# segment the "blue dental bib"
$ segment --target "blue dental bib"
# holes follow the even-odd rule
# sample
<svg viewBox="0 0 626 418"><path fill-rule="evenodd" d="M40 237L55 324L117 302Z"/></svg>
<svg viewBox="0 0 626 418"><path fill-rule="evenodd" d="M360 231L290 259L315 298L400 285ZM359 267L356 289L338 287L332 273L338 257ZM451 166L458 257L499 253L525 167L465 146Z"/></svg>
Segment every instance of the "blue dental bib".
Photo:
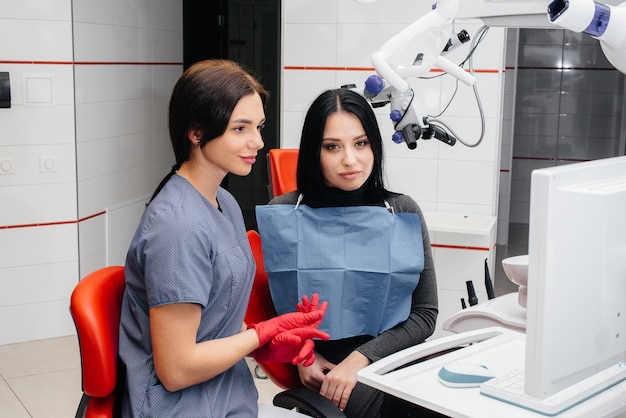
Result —
<svg viewBox="0 0 626 418"><path fill-rule="evenodd" d="M424 267L423 241L419 216L414 213L394 213L383 207L368 206L312 208L305 205L268 205L255 208L271 295L278 314L293 312L303 296L318 293L321 301L328 301L328 308L320 329L330 334L332 340L361 335L375 336L407 319L410 312L412 296Z"/></svg>

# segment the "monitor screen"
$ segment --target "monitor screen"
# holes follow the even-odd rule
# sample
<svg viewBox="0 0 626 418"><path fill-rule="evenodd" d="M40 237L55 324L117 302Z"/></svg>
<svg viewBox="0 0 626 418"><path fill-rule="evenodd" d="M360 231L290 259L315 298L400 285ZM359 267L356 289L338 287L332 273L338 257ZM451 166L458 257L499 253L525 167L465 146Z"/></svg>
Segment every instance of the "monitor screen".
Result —
<svg viewBox="0 0 626 418"><path fill-rule="evenodd" d="M528 297L525 372L525 393L543 399L626 358L626 157L611 158L536 170L532 173L529 236Z"/></svg>

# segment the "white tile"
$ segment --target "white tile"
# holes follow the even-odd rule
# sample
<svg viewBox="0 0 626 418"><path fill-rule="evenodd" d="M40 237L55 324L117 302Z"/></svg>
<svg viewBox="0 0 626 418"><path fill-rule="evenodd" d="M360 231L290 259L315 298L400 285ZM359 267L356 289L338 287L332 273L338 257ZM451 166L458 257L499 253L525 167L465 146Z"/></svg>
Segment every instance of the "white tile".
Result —
<svg viewBox="0 0 626 418"><path fill-rule="evenodd" d="M301 112L283 112L281 122L281 139L280 148L299 148L300 137L305 114L302 110Z"/></svg>
<svg viewBox="0 0 626 418"><path fill-rule="evenodd" d="M429 201L433 202L437 200L437 162L432 160L418 160L406 158L399 158L389 157L386 166L386 170L389 188L394 191L409 195L421 205Z"/></svg>
<svg viewBox="0 0 626 418"><path fill-rule="evenodd" d="M115 6L114 10L113 21L111 24L119 26L125 26L143 28L147 28L150 26L151 10L150 0L118 0L113 2Z"/></svg>
<svg viewBox="0 0 626 418"><path fill-rule="evenodd" d="M340 23L368 23L372 24L381 23L392 23L396 24L397 32L407 25L431 11L431 4L428 2L409 0L384 0L366 4L353 1L339 1L338 6Z"/></svg>
<svg viewBox="0 0 626 418"><path fill-rule="evenodd" d="M89 256L106 250L106 241L107 237L106 224L106 213L104 213L86 220L81 221L78 225L79 240L79 252L82 259ZM83 277L82 273L79 277Z"/></svg>
<svg viewBox="0 0 626 418"><path fill-rule="evenodd" d="M441 160L439 163L438 174L439 178L437 199L444 202L457 202L463 204L476 204L491 205L495 203L496 184L497 180L495 179L496 171L492 162L454 161L446 160Z"/></svg>
<svg viewBox="0 0 626 418"><path fill-rule="evenodd" d="M337 23L337 4L339 0L288 0L283 2L283 20L284 24L301 23Z"/></svg>
<svg viewBox="0 0 626 418"><path fill-rule="evenodd" d="M150 29L124 27L75 22L74 25L74 56L76 61L102 61L125 62L145 62L149 60L150 48ZM93 48L94 44L98 45L98 48Z"/></svg>
<svg viewBox="0 0 626 418"><path fill-rule="evenodd" d="M71 20L71 3L65 0L47 0L43 2L39 0L3 0L2 18L11 19L29 19L52 20Z"/></svg>
<svg viewBox="0 0 626 418"><path fill-rule="evenodd" d="M3 256L0 260L0 268L45 264L72 261L77 260L77 233L75 224L66 224L41 227L6 229L0 229L0 246L3 250Z"/></svg>
<svg viewBox="0 0 626 418"><path fill-rule="evenodd" d="M373 53L379 51L382 47L385 41L393 36L398 29L397 26L381 24L363 24L356 23L337 25L337 66L344 67L372 67L371 57Z"/></svg>
<svg viewBox="0 0 626 418"><path fill-rule="evenodd" d="M175 31L182 33L183 25L182 13L183 11L183 0L153 0L150 2L151 6L151 11L150 22L151 28L164 30Z"/></svg>
<svg viewBox="0 0 626 418"><path fill-rule="evenodd" d="M115 1L105 2L101 1L95 2L87 0L72 0L73 18L75 22L88 23L109 24L113 23L114 19Z"/></svg>
<svg viewBox="0 0 626 418"><path fill-rule="evenodd" d="M337 40L336 26L331 24L284 24L283 27L284 32L282 50L283 48L284 65L289 66L328 66L332 67L336 66Z"/></svg>
<svg viewBox="0 0 626 418"><path fill-rule="evenodd" d="M77 337L74 335L63 337L39 340L22 343L0 345L0 374L6 379L35 375L70 369L75 369L80 367L80 357Z"/></svg>
<svg viewBox="0 0 626 418"><path fill-rule="evenodd" d="M108 264L113 265L124 265L127 251L151 195L147 195L136 199L113 206L107 208L107 236Z"/></svg>
<svg viewBox="0 0 626 418"><path fill-rule="evenodd" d="M0 278L0 306L5 307L30 303L36 303L67 298L71 293L78 280L78 267L76 262L64 262L66 263L37 264L3 269Z"/></svg>
<svg viewBox="0 0 626 418"><path fill-rule="evenodd" d="M77 142L81 142L124 135L146 131L151 129L151 101L148 97L143 99L125 100L84 104L78 104L76 107L76 128Z"/></svg>
<svg viewBox="0 0 626 418"><path fill-rule="evenodd" d="M72 26L71 21L56 21L13 19L0 19L0 39L11 39L11 42L3 42L3 59L19 61L62 61L71 62L73 58L72 51Z"/></svg>
<svg viewBox="0 0 626 418"><path fill-rule="evenodd" d="M0 345L28 341L71 335L75 334L75 327L69 313L69 294L67 298L61 300L31 304L9 306L0 308L0 328L4 331L0 335Z"/></svg>
<svg viewBox="0 0 626 418"><path fill-rule="evenodd" d="M4 417L19 418L32 418L22 404L19 399L14 393L3 379L0 379L0 415Z"/></svg>
<svg viewBox="0 0 626 418"><path fill-rule="evenodd" d="M286 112L301 111L306 112L316 97L325 90L339 87L336 83L335 71L315 70L311 71L293 70L284 70L283 75L282 102L282 111Z"/></svg>
<svg viewBox="0 0 626 418"><path fill-rule="evenodd" d="M141 132L141 133L111 137L105 139L79 143L77 147L78 157L78 176L81 180L85 180L119 171L126 170L138 166L144 166L148 164L152 161L152 153L146 151L151 149L152 145L152 136L150 132Z"/></svg>
<svg viewBox="0 0 626 418"><path fill-rule="evenodd" d="M79 217L81 218L98 213L108 206L117 204L153 192L156 186L152 179L152 171L143 167L138 167L88 179L79 181L78 188L79 192L78 197Z"/></svg>
<svg viewBox="0 0 626 418"><path fill-rule="evenodd" d="M4 186L0 188L0 201L5 202L2 211L2 225L10 225L35 224L51 222L70 222L76 220L76 186L72 183L60 183L56 184L49 184ZM0 238L3 232L0 231Z"/></svg>
<svg viewBox="0 0 626 418"><path fill-rule="evenodd" d="M75 81L77 86L76 93L76 103L79 104L99 102L118 101L137 99L141 99L152 96L150 88L152 85L151 79L152 71L150 66L140 65L77 65L75 71Z"/></svg>
<svg viewBox="0 0 626 418"><path fill-rule="evenodd" d="M152 29L149 34L150 38L150 55L148 58L150 62L183 62L183 34L182 30L175 31Z"/></svg>
<svg viewBox="0 0 626 418"><path fill-rule="evenodd" d="M46 374L9 379L8 383L19 398L32 417L41 418L47 418L70 417L75 414L82 395L81 388L80 368L74 368L66 370L54 372Z"/></svg>
<svg viewBox="0 0 626 418"><path fill-rule="evenodd" d="M151 66L152 75L151 80L152 83L150 87L152 97L155 98L159 97L166 100L164 109L166 109L174 86L178 78L182 75L183 71L182 65L159 65L157 66ZM164 121L166 127L167 124L167 112L163 113L159 113L159 119Z"/></svg>

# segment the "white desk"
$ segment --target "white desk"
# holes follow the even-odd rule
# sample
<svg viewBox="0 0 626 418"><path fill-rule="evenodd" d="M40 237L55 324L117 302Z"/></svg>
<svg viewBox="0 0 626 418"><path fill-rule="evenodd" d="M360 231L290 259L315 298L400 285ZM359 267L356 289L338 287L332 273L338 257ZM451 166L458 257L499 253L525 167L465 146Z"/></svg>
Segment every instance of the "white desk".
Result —
<svg viewBox="0 0 626 418"><path fill-rule="evenodd" d="M498 418L537 417L546 417L540 414L481 395L478 388L451 388L443 385L438 379L437 375L442 365L459 360L484 364L496 374L524 368L525 334L499 327L491 327L450 336L427 342L399 352L380 360L361 370L358 374L359 381L402 399L452 417ZM576 406L559 414L557 418L586 417L613 417L626 412L626 381L611 388ZM464 348L392 372L388 372L404 364L459 346Z"/></svg>

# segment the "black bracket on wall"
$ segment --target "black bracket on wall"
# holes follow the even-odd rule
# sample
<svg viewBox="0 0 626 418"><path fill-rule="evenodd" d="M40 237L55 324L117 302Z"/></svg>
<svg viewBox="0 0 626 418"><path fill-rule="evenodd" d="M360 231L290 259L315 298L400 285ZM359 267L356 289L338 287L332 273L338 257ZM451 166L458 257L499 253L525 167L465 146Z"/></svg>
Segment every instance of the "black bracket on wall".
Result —
<svg viewBox="0 0 626 418"><path fill-rule="evenodd" d="M0 72L0 108L11 108L11 100L10 83L9 72Z"/></svg>

